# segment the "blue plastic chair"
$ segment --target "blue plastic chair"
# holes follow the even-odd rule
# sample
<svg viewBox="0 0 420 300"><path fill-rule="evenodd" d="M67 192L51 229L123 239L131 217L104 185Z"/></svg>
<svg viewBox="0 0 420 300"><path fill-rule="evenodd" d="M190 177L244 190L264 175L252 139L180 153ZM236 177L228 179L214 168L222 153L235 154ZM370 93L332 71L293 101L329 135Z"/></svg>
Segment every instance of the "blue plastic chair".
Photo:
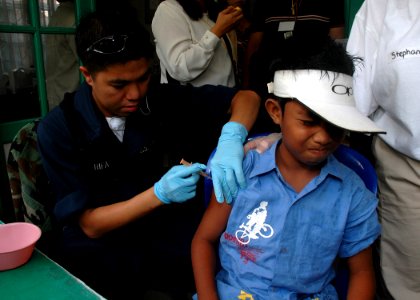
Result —
<svg viewBox="0 0 420 300"><path fill-rule="evenodd" d="M375 194L377 193L377 175L373 166L367 158L355 150L345 145L340 145L334 153L336 159L354 171L359 175L368 189ZM336 270L336 276L334 284L336 288L339 298L343 300L347 298L349 275L347 267L339 264ZM204 197L205 205L208 205L211 197L213 186L212 180L206 177L204 180ZM211 161L217 149L214 149L209 158L207 164L206 174L211 175ZM248 141L254 138L267 135L267 133L255 135L248 139Z"/></svg>
<svg viewBox="0 0 420 300"><path fill-rule="evenodd" d="M340 145L336 151L335 150L334 156L342 163L351 169L356 172L363 181L368 189L375 194L377 194L377 175L375 170L373 166L369 160L364 156L360 153L346 145Z"/></svg>

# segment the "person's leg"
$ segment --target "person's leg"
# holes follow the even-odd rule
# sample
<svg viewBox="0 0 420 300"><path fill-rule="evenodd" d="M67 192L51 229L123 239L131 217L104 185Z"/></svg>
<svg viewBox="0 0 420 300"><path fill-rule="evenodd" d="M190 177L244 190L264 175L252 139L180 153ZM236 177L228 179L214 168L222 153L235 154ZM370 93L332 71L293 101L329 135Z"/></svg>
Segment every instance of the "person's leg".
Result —
<svg viewBox="0 0 420 300"><path fill-rule="evenodd" d="M380 256L380 238L378 238L372 246L372 252L374 271L375 269L376 290L375 299L378 300L394 300L394 299L389 292L384 281L384 280L381 269Z"/></svg>
<svg viewBox="0 0 420 300"><path fill-rule="evenodd" d="M380 244L380 258L382 274L388 290L395 299L408 300L420 300L420 185L420 162L412 159L394 150L388 146L379 138L374 139L373 152L376 158L376 167L379 184L379 217L382 227L382 232Z"/></svg>
<svg viewBox="0 0 420 300"><path fill-rule="evenodd" d="M109 241L89 239L83 236L77 228L67 230L63 244L62 258L60 261L66 269L104 297L111 300L126 299L140 299L148 286L147 280L147 275L144 271L146 265L144 261L145 255L136 247L131 246L118 241L114 243Z"/></svg>
<svg viewBox="0 0 420 300"><path fill-rule="evenodd" d="M196 197L182 204L177 205L173 204L163 207L154 215L149 227L153 233L149 238L147 242L149 261L151 265L149 276L151 284L149 289L170 295L173 300L184 300L191 299L191 295L195 290L191 260L191 241L202 215L204 203L203 197L204 193L200 184L199 186Z"/></svg>

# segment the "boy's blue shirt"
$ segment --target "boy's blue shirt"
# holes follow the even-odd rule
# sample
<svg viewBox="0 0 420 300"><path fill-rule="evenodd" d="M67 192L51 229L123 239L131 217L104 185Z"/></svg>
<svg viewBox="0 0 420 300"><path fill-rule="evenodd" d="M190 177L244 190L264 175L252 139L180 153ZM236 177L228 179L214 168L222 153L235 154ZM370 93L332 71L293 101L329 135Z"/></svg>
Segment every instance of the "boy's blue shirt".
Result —
<svg viewBox="0 0 420 300"><path fill-rule="evenodd" d="M232 204L232 208L227 227L220 239L219 251L222 268L217 277L218 290L220 299L236 299L244 293L252 295L253 299L310 299L317 296L321 299L337 299L336 292L330 283L335 275L332 265L336 257L350 257L371 245L381 232L376 212L377 200L375 195L365 188L364 184L357 174L339 162L331 154L318 176L313 179L300 193L296 193L283 179L276 165L275 156L277 144L273 144L270 149L262 154L252 151L248 153L243 164L247 182L247 188L240 191ZM249 222L257 224L255 232L242 236ZM250 217L256 208L264 212L255 218Z"/></svg>

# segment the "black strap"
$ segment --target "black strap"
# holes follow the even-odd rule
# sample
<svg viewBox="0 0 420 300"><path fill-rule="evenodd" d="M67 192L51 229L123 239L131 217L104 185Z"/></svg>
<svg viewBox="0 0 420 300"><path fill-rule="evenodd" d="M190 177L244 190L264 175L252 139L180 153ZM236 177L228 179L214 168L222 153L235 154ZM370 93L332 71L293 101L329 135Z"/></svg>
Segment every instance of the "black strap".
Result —
<svg viewBox="0 0 420 300"><path fill-rule="evenodd" d="M227 34L224 34L222 37L225 43L226 47L227 50L230 57L231 61L234 71L235 85L238 86L239 82L238 83L237 71L237 67L235 59L234 61L232 46L228 37Z"/></svg>

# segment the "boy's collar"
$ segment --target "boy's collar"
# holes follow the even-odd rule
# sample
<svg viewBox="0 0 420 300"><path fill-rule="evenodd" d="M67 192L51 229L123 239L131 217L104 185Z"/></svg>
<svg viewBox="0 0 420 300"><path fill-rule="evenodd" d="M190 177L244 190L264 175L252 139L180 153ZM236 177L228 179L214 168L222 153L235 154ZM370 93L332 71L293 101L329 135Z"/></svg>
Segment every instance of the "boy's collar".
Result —
<svg viewBox="0 0 420 300"><path fill-rule="evenodd" d="M256 154L255 157L254 167L250 174L250 178L257 176L267 173L277 168L275 156L277 147L281 141L281 137L277 142L272 144L265 152L260 154ZM329 174L342 180L343 180L344 176L342 169L339 165L341 163L333 156L335 155L331 154L327 158L326 163L322 167L320 172L319 177L322 180Z"/></svg>

